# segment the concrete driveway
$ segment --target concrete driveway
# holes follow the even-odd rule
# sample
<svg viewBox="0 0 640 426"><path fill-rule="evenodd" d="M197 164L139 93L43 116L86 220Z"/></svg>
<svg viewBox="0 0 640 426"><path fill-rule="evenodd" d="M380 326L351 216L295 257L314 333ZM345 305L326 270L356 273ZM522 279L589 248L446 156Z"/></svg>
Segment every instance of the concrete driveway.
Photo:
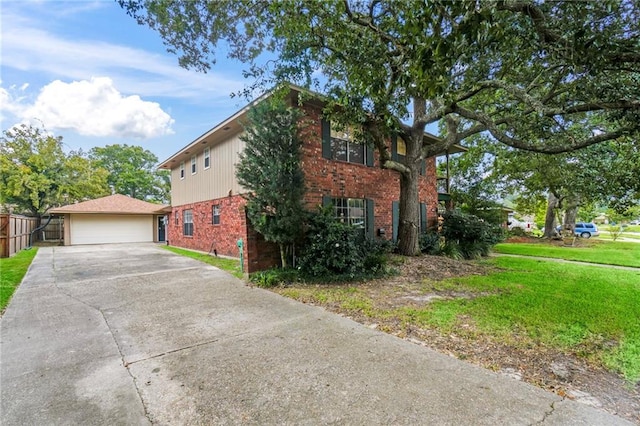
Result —
<svg viewBox="0 0 640 426"><path fill-rule="evenodd" d="M358 324L350 320L246 285L224 272L150 244L42 248L1 321L1 425L116 425L321 424L453 424L566 425L631 424L611 415L474 366Z"/></svg>

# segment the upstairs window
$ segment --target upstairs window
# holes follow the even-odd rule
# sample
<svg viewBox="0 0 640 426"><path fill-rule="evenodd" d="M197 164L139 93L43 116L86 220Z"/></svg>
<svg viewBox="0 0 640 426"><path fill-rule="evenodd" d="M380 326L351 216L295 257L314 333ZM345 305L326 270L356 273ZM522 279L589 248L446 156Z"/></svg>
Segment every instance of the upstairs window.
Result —
<svg viewBox="0 0 640 426"><path fill-rule="evenodd" d="M185 210L183 213L183 235L186 236L193 236L193 219L192 210Z"/></svg>
<svg viewBox="0 0 640 426"><path fill-rule="evenodd" d="M184 161L180 163L180 179L184 179L185 177L185 165Z"/></svg>
<svg viewBox="0 0 640 426"><path fill-rule="evenodd" d="M365 164L365 147L363 144L357 143L355 141L353 128L351 127L341 130L337 130L332 127L331 130L331 152L333 160L344 161L359 164Z"/></svg>
<svg viewBox="0 0 640 426"><path fill-rule="evenodd" d="M220 206L218 205L213 205L212 210L212 222L215 226L216 225L220 224Z"/></svg>
<svg viewBox="0 0 640 426"><path fill-rule="evenodd" d="M324 158L334 160L347 162L357 164L361 164L369 166L373 166L373 148L365 144L355 140L354 126L348 126L343 129L337 129L328 121L322 119L322 154Z"/></svg>
<svg viewBox="0 0 640 426"><path fill-rule="evenodd" d="M192 175L196 174L197 170L197 158L194 154L191 159L191 173Z"/></svg>
<svg viewBox="0 0 640 426"><path fill-rule="evenodd" d="M205 148L203 158L203 169L205 169L205 170L210 168L210 148L206 147L208 148Z"/></svg>

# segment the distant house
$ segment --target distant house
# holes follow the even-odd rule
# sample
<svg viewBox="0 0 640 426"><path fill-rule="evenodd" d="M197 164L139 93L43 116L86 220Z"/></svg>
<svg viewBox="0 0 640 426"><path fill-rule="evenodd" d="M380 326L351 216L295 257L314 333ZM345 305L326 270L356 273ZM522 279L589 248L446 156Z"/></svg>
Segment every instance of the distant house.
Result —
<svg viewBox="0 0 640 426"><path fill-rule="evenodd" d="M245 199L241 196L247 190L239 185L235 176L235 168L245 144L240 138L250 104L184 147L160 164L159 168L171 170L171 210L167 227L169 244L176 246L239 258L239 241L242 241L245 272L251 272L279 264L279 253L276 246L267 242L249 225L245 212ZM349 223L362 227L368 236L390 239L397 237L399 205L399 173L381 168L377 153L369 146L355 143L350 132L339 131L322 116L322 101L307 99L299 104L298 97L302 89L292 86L289 98L291 105L301 105L307 119L311 121L311 131L303 142L301 165L305 176L306 192L304 200L306 208L313 210L322 205L333 204L336 216ZM424 230L437 224L439 196L436 184L435 158L428 158L422 165L419 180L420 230ZM404 155L405 147L401 138L394 138L389 144L393 158L397 159ZM425 138L436 139L436 136L426 133ZM265 94L256 103L271 95Z"/></svg>
<svg viewBox="0 0 640 426"><path fill-rule="evenodd" d="M64 216L64 245L71 245L117 243L153 242L165 241L166 237L165 228L165 215L167 206L146 202L123 195L118 194L52 209L49 213Z"/></svg>

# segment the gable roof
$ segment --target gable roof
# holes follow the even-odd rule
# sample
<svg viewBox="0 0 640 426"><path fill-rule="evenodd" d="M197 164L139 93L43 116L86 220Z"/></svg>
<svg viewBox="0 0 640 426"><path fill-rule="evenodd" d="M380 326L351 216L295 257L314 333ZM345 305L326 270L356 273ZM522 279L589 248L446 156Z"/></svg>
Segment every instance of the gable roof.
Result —
<svg viewBox="0 0 640 426"><path fill-rule="evenodd" d="M163 214L163 209L167 206L159 204L151 203L120 194L116 194L96 199L51 209L50 212L55 214L66 213L84 213L121 214Z"/></svg>

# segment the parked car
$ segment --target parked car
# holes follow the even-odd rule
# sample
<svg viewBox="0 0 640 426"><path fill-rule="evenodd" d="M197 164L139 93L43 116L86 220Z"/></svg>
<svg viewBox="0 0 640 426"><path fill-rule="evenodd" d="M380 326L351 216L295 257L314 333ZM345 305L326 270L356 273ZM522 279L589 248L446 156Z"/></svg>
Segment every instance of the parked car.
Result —
<svg viewBox="0 0 640 426"><path fill-rule="evenodd" d="M600 234L596 225L592 223L576 222L574 231L575 235L579 236L583 238L589 238L593 236L598 236Z"/></svg>
<svg viewBox="0 0 640 426"><path fill-rule="evenodd" d="M640 224L640 220L633 220L629 222L629 225L638 225Z"/></svg>

